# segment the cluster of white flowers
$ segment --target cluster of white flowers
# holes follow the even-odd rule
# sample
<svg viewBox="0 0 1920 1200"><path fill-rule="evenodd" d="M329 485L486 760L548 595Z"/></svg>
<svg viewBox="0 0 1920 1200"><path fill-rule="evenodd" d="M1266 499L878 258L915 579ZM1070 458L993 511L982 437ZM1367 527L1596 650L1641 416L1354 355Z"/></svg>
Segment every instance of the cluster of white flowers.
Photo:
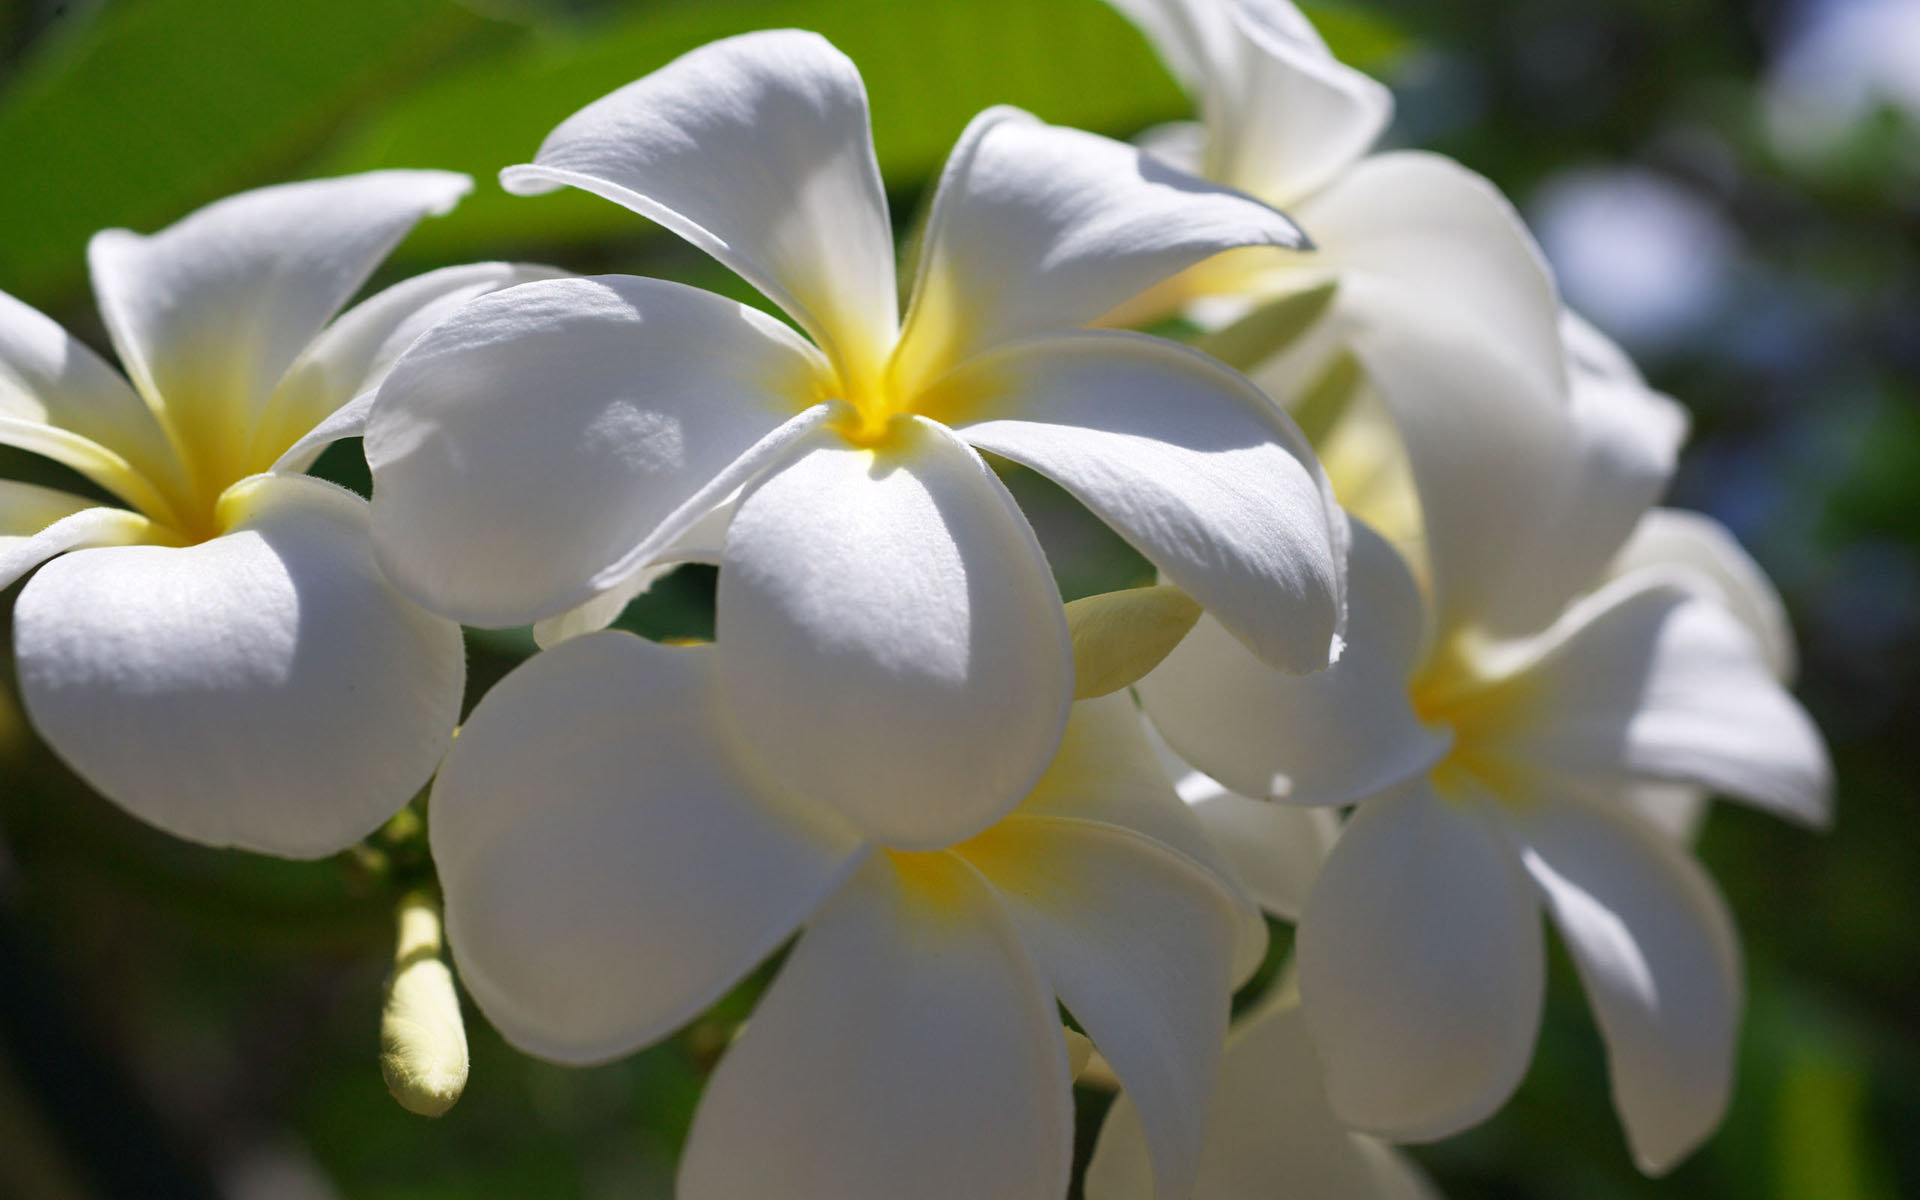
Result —
<svg viewBox="0 0 1920 1200"><path fill-rule="evenodd" d="M1822 739L1785 689L1793 654L1777 597L1727 533L1704 518L1657 508L1686 422L1611 343L1567 310L1518 217L1486 181L1434 155L1367 152L1391 116L1386 89L1339 63L1286 0L1119 0L1192 93L1202 118L1125 144L994 108L967 127L936 185L902 305L893 235L856 68L817 35L779 30L709 44L579 111L501 181L517 194L575 186L635 211L711 253L792 321L671 281L490 263L421 275L334 316L414 222L454 205L470 183L439 171L386 172L266 188L221 201L150 237L108 230L90 245L93 286L126 379L40 314L0 294L0 441L55 459L119 501L0 483L0 584L32 572L14 611L20 691L35 729L81 777L133 814L184 839L294 857L328 856L369 836L432 779L428 834L459 984L515 1046L562 1063L607 1061L679 1030L791 940L775 979L706 1086L679 1171L683 1198L1063 1198L1072 1172L1074 1078L1108 1078L1122 1090L1085 1176L1089 1197L1424 1196L1431 1187L1390 1143L1443 1138L1493 1114L1528 1066L1544 989L1542 910L1577 965L1608 1049L1614 1101L1639 1166L1664 1172L1708 1136L1726 1108L1742 987L1733 923L1687 843L1709 792L1819 825L1831 790ZM389 1081L412 1108L442 1112L465 1081L465 1049L434 896L408 895L385 1035ZM1162 584L1063 604L1036 534L983 452L1050 478L1153 563ZM714 642L667 646L607 628L636 594L683 561L719 564ZM533 627L543 649L487 694L459 731L463 624ZM1229 1000L1264 958L1268 915L1297 924L1297 956L1232 1031ZM326 444L363 436L373 501L304 474ZM1174 319L1199 332L1190 346L1132 331Z"/></svg>

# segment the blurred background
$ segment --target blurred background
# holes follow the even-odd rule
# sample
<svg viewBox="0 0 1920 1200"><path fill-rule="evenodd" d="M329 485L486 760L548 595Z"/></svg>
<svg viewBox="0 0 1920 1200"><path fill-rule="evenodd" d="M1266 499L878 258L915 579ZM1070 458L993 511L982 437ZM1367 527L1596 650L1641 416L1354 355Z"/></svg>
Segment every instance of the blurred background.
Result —
<svg viewBox="0 0 1920 1200"><path fill-rule="evenodd" d="M1400 105L1388 142L1455 155L1505 188L1533 223L1570 301L1633 350L1654 383L1688 403L1697 423L1670 500L1730 524L1782 587L1802 641L1801 694L1832 741L1840 777L1838 825L1822 837L1731 806L1715 810L1700 845L1744 929L1750 993L1736 1104L1720 1135L1664 1182L1634 1173L1609 1108L1599 1038L1562 956L1535 1065L1516 1099L1489 1126L1416 1152L1451 1197L1726 1197L1828 1200L1920 1194L1920 814L1913 756L1920 743L1920 0L1339 0L1306 6L1339 56L1392 84ZM78 0L0 0L0 286L104 347L83 271L85 238L107 225L150 231L227 192L271 182L392 165L469 171L479 187L453 215L423 224L374 283L474 258L530 258L580 270L664 275L753 299L731 276L623 209L578 193L511 199L492 180L575 108L706 40L754 28L795 24L825 32L863 68L898 229L905 229L953 138L975 110L999 101L1119 137L1187 110L1140 37L1096 0ZM601 1069L556 1068L514 1053L468 1008L474 1067L466 1098L439 1122L407 1115L385 1096L374 1052L397 864L372 855L301 865L199 849L153 833L86 791L34 740L14 705L10 663L0 693L0 1197L664 1197L699 1085L753 986L674 1040ZM688 567L636 604L622 623L657 638L709 632L712 571ZM1111 538L1083 537L1056 563L1069 596L1139 582L1143 566ZM523 630L473 635L473 696L532 649ZM329 453L322 473L365 489L353 443ZM43 478L31 456L0 449L0 477ZM1041 518L1054 500L1024 483L1020 493Z"/></svg>

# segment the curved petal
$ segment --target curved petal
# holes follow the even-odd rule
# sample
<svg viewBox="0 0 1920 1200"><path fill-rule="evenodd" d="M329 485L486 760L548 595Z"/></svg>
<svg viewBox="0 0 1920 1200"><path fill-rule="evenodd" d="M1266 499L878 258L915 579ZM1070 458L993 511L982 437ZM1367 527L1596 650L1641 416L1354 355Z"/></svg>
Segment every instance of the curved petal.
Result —
<svg viewBox="0 0 1920 1200"><path fill-rule="evenodd" d="M0 588L9 587L28 572L54 556L81 548L171 543L170 531L157 528L147 517L115 507L95 505L92 500L9 481L0 481L0 499L4 499L7 529L22 528L23 533L0 536ZM28 530L32 522L42 517L51 517L40 528Z"/></svg>
<svg viewBox="0 0 1920 1200"><path fill-rule="evenodd" d="M1187 1196L1192 1188L1221 1051L1226 1038L1237 915L1231 895L1209 873L1139 834L1102 824L1021 814L1011 817L959 850L998 891L1021 936L1058 996L1106 1059L1144 1119L1160 1196Z"/></svg>
<svg viewBox="0 0 1920 1200"><path fill-rule="evenodd" d="M711 647L669 648L611 631L578 638L532 659L492 689L466 722L435 783L432 799L432 849L446 899L448 931L463 982L496 1026L518 1047L563 1062L600 1062L656 1040L700 1013L797 929L858 862L858 839L830 814L802 809L756 783L737 759L716 704Z"/></svg>
<svg viewBox="0 0 1920 1200"><path fill-rule="evenodd" d="M43 567L20 594L15 615L15 639L23 701L35 728L77 773L103 794L150 824L189 840L307 859L334 853L366 835L408 801L438 765L457 718L464 679L464 651L458 627L424 612L393 590L376 568L367 539L365 502L341 488L304 477L258 476L230 490L221 502L226 534L187 548L134 546L76 551Z"/></svg>
<svg viewBox="0 0 1920 1200"><path fill-rule="evenodd" d="M1398 1151L1350 1131L1333 1113L1324 1095L1320 1067L1297 1004L1266 1007L1236 1027L1225 1052L1210 1110L1197 1179L1191 1191L1176 1194L1195 1200L1246 1200L1282 1196L1295 1200L1429 1200L1436 1194ZM1151 1200L1171 1194L1155 1190L1139 1113L1131 1096L1123 1091L1110 1110L1086 1172L1087 1200Z"/></svg>
<svg viewBox="0 0 1920 1200"><path fill-rule="evenodd" d="M733 504L725 503L699 518L669 547L629 577L579 607L533 624L532 637L541 648L550 648L567 639L606 628L619 618L628 604L682 564L694 562L717 566L721 560L725 533L732 516Z"/></svg>
<svg viewBox="0 0 1920 1200"><path fill-rule="evenodd" d="M164 429L126 381L92 351L47 316L0 291L0 442L44 455L74 469L128 503L157 516L167 517L185 495L185 476Z"/></svg>
<svg viewBox="0 0 1920 1200"><path fill-rule="evenodd" d="M1487 631L1510 636L1533 634L1551 624L1571 599L1595 586L1638 522L1665 489L1688 426L1688 415L1675 401L1644 386L1621 351L1571 313L1564 320L1573 379L1568 412L1572 428L1572 460L1556 472L1557 489L1530 505L1530 525L1516 540L1501 577L1486 587L1479 617Z"/></svg>
<svg viewBox="0 0 1920 1200"><path fill-rule="evenodd" d="M1545 981L1537 905L1514 851L1476 801L1442 801L1423 780L1359 807L1318 877L1298 928L1297 957L1304 1015L1326 1070L1327 1091L1335 1112L1356 1128L1406 1142L1443 1137L1476 1124L1503 1104L1524 1075L1538 1028Z"/></svg>
<svg viewBox="0 0 1920 1200"><path fill-rule="evenodd" d="M1249 197L1180 172L1134 146L1082 131L1047 125L1016 109L994 108L980 114L963 134L946 166L931 208L918 277L894 371L900 387L912 392L974 354L1019 338L1085 325L1146 288L1221 251L1244 246L1306 247L1305 237L1288 217Z"/></svg>
<svg viewBox="0 0 1920 1200"><path fill-rule="evenodd" d="M1447 736L1423 726L1412 705L1409 684L1425 638L1426 608L1400 555L1363 524L1355 523L1349 569L1349 643L1337 664L1311 675L1288 676L1257 660L1217 622L1206 618L1136 687L1153 724L1181 757L1241 795L1307 804L1346 804L1376 793L1425 771L1448 749Z"/></svg>
<svg viewBox="0 0 1920 1200"><path fill-rule="evenodd" d="M835 434L818 435L744 494L728 530L716 603L720 678L730 711L749 745L795 790L840 809L879 842L906 848L937 848L979 831L1020 803L1057 749L1073 691L1070 645L1061 602L1031 529L1001 484L978 457L932 421L916 419L899 424L894 440L873 450L849 446Z"/></svg>
<svg viewBox="0 0 1920 1200"><path fill-rule="evenodd" d="M1648 1174L1663 1174L1691 1152L1719 1125L1730 1096L1742 988L1738 947L1731 917L1706 873L1683 851L1634 822L1576 802L1550 802L1529 808L1513 825L1522 858L1572 956L1605 1036L1615 1106L1625 1126L1636 1163Z"/></svg>
<svg viewBox="0 0 1920 1200"><path fill-rule="evenodd" d="M381 560L396 582L434 609L473 625L509 625L564 613L626 577L740 485L734 474L759 463L776 446L821 415L807 408L825 369L816 352L777 320L710 293L653 279L611 276L542 280L480 297L412 344L386 376L367 426L365 446L375 485L374 529Z"/></svg>
<svg viewBox="0 0 1920 1200"><path fill-rule="evenodd" d="M279 185L244 192L210 204L152 236L111 229L94 235L88 253L96 298L121 361L149 405L192 454L200 488L209 495L260 466L247 460L255 426L279 381L298 356L406 233L423 217L449 211L472 186L468 177L448 172L394 170Z"/></svg>
<svg viewBox="0 0 1920 1200"><path fill-rule="evenodd" d="M703 46L580 110L548 134L531 165L508 167L500 177L507 190L526 196L570 184L611 200L669 228L727 265L790 313L842 367L860 378L876 374L895 339L897 315L894 253L889 215L871 139L867 99L858 71L849 59L816 34L779 29L732 37Z"/></svg>
<svg viewBox="0 0 1920 1200"><path fill-rule="evenodd" d="M1647 512L1609 568L1608 574L1616 578L1647 567L1683 567L1699 574L1709 586L1706 594L1729 610L1754 635L1773 674L1783 683L1791 682L1796 672L1796 655L1792 632L1782 601L1766 575L1725 526L1705 515L1681 510L1661 508Z"/></svg>
<svg viewBox="0 0 1920 1200"><path fill-rule="evenodd" d="M369 407L361 406L356 423L331 426L324 441L310 435L345 406L363 397L368 400L394 362L415 339L478 296L521 283L563 275L558 269L532 264L489 262L444 268L419 275L385 289L341 315L307 347L284 376L270 400L254 440L253 459L283 470L304 471L331 441L361 434Z"/></svg>
<svg viewBox="0 0 1920 1200"><path fill-rule="evenodd" d="M1404 297L1404 311L1395 317L1410 322L1438 349L1456 337L1470 338L1534 392L1558 399L1564 396L1567 369L1560 326L1561 308L1553 279L1543 255L1512 206L1489 181L1441 155L1415 151L1398 151L1364 158L1298 208L1297 216L1320 247L1312 267L1341 274L1343 282L1362 274Z"/></svg>
<svg viewBox="0 0 1920 1200"><path fill-rule="evenodd" d="M1576 605L1530 648L1529 661L1480 702L1477 737L1482 748L1530 771L1547 785L1582 793L1622 793L1644 782L1692 783L1731 795L1788 818L1818 826L1830 820L1832 777L1824 742L1806 713L1778 682L1745 626L1717 604L1699 599L1695 589L1654 572L1638 572L1609 585Z"/></svg>
<svg viewBox="0 0 1920 1200"><path fill-rule="evenodd" d="M1233 873L1264 910L1284 920L1298 923L1317 872L1339 836L1342 820L1330 808L1305 808L1290 804L1254 799L1223 790L1192 804L1192 810L1207 834L1232 865Z"/></svg>
<svg viewBox="0 0 1920 1200"><path fill-rule="evenodd" d="M1206 175L1276 203L1297 202L1352 167L1387 127L1393 112L1392 93L1377 81L1335 60L1298 10L1286 0L1237 0L1228 4L1238 69L1218 81L1234 88L1231 95L1220 95L1208 117L1211 136Z"/></svg>
<svg viewBox="0 0 1920 1200"><path fill-rule="evenodd" d="M1330 661L1344 611L1346 523L1297 427L1244 378L1195 352L1158 339L1111 331L1082 331L1023 341L976 360L943 382L941 392L951 395L961 437L1050 477L1114 529L1266 661L1285 671L1317 671Z"/></svg>
<svg viewBox="0 0 1920 1200"><path fill-rule="evenodd" d="M1138 833L1200 865L1232 894L1240 925L1234 964L1236 986L1257 971L1267 951L1267 929L1253 898L1239 884L1230 855L1214 843L1191 808L1178 795L1149 738L1149 732L1130 696L1120 693L1074 703L1058 752L1017 813L1024 816L1049 817L1102 824Z"/></svg>
<svg viewBox="0 0 1920 1200"><path fill-rule="evenodd" d="M850 880L813 921L707 1085L682 1156L678 1185L680 1200L728 1200L763 1196L807 1200L910 1196L920 1200L1058 1200L1067 1190L1072 1146L1070 1079L1056 1006L1003 909L981 879L951 854L930 854L900 868L892 855L878 855Z"/></svg>

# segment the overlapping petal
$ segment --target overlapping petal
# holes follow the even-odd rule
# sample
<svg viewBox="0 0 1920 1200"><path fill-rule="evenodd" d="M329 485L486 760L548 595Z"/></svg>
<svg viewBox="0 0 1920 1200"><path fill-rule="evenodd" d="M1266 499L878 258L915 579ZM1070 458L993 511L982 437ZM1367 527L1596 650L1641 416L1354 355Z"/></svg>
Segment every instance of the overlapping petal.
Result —
<svg viewBox="0 0 1920 1200"><path fill-rule="evenodd" d="M5 526L24 530L0 536L0 588L8 587L45 560L72 550L91 547L124 546L148 543L170 544L171 535L140 514L110 506L99 506L85 498L10 481L0 481L0 503L5 503ZM47 517L38 529L31 525Z"/></svg>
<svg viewBox="0 0 1920 1200"><path fill-rule="evenodd" d="M530 195L568 184L595 193L660 223L725 263L794 316L840 365L858 376L875 374L892 345L897 325L894 251L888 211L870 136L867 97L853 62L816 34L781 29L748 34L705 45L580 110L550 133L532 163L502 171L507 190Z"/></svg>
<svg viewBox="0 0 1920 1200"><path fill-rule="evenodd" d="M438 171L379 171L261 188L216 201L152 236L111 229L95 235L88 248L95 294L122 364L150 406L193 458L189 465L210 493L257 466L246 461L255 424L283 375L380 262L420 218L449 210L472 186L467 176Z"/></svg>
<svg viewBox="0 0 1920 1200"><path fill-rule="evenodd" d="M70 467L141 510L166 518L183 498L187 482L175 452L158 420L119 374L49 317L0 291L0 442L44 455Z"/></svg>
<svg viewBox="0 0 1920 1200"><path fill-rule="evenodd" d="M1299 804L1346 804L1384 790L1426 770L1448 749L1447 736L1424 727L1411 705L1409 683L1426 639L1427 609L1400 555L1367 527L1356 522L1348 568L1349 644L1338 663L1323 671L1294 677L1276 671L1254 657L1217 622L1206 617L1138 687L1142 702L1160 732L1179 755L1233 791L1255 798L1277 796Z"/></svg>
<svg viewBox="0 0 1920 1200"><path fill-rule="evenodd" d="M375 482L374 532L383 564L401 586L437 610L471 624L506 625L558 615L619 582L667 546L825 410L808 410L826 370L816 350L775 319L709 293L659 280L609 276L539 281L482 296L412 344L387 375L366 428L366 451Z"/></svg>
<svg viewBox="0 0 1920 1200"><path fill-rule="evenodd" d="M892 855L875 856L812 920L773 985L710 1079L682 1157L678 1190L681 1200L729 1200L756 1195L808 1200L909 1196L926 1200L1056 1200L1066 1192L1071 1164L1072 1121L1067 1057L1055 1003L999 902L981 878L954 856L936 852L901 868Z"/></svg>
<svg viewBox="0 0 1920 1200"><path fill-rule="evenodd" d="M1269 1005L1237 1026L1222 1059L1219 1081L1211 1104L1198 1176L1190 1192L1177 1193L1192 1200L1267 1200L1278 1195L1297 1200L1432 1200L1437 1194L1406 1157L1390 1147L1350 1131L1331 1111L1322 1088L1321 1071L1297 1003ZM1139 1113L1131 1095L1123 1091L1110 1110L1085 1175L1088 1200L1152 1200L1169 1194L1156 1190Z"/></svg>
<svg viewBox="0 0 1920 1200"><path fill-rule="evenodd" d="M16 653L23 699L34 726L81 778L143 820L185 839L294 857L333 854L370 832L409 799L435 769L457 718L465 655L457 627L418 608L391 588L372 561L364 502L342 489L304 477L262 476L231 490L221 505L227 534L188 548L133 546L78 550L43 567L22 592L15 611Z"/></svg>
<svg viewBox="0 0 1920 1200"><path fill-rule="evenodd" d="M1752 632L1773 674L1784 683L1792 681L1797 663L1792 631L1781 598L1766 575L1725 526L1702 514L1661 507L1646 514L1610 566L1607 574L1616 578L1646 567L1683 567L1696 574L1688 579L1706 584L1709 596L1724 606Z"/></svg>
<svg viewBox="0 0 1920 1200"><path fill-rule="evenodd" d="M424 332L443 321L470 300L498 289L562 274L553 268L521 263L487 262L444 268L407 279L384 290L344 313L307 346L279 383L256 433L252 457L283 470L305 470L330 442L362 433L374 390L403 351ZM317 428L348 405L363 398L352 421L328 424L321 437L313 436Z"/></svg>
<svg viewBox="0 0 1920 1200"><path fill-rule="evenodd" d="M1227 1023L1237 914L1231 895L1211 874L1141 835L1104 824L1020 814L965 845L961 852L992 883L1052 988L1111 1066L1143 1117L1161 1196L1186 1196L1192 1187Z"/></svg>
<svg viewBox="0 0 1920 1200"><path fill-rule="evenodd" d="M1240 193L1180 172L1133 146L1074 129L1044 124L1018 110L996 107L976 117L952 152L933 202L895 377L909 391L931 382L946 366L1018 338L1086 324L1151 285L1224 250L1246 246L1304 247L1306 238L1288 217Z"/></svg>
<svg viewBox="0 0 1920 1200"><path fill-rule="evenodd" d="M1570 312L1562 318L1571 372L1568 416L1572 433L1571 459L1555 472L1555 491L1539 496L1528 506L1529 527L1517 534L1500 576L1486 587L1477 614L1482 629L1514 637L1534 633L1548 626L1575 596L1594 587L1641 519L1665 489L1687 429L1687 414L1675 401L1646 387L1622 351Z"/></svg>
<svg viewBox="0 0 1920 1200"><path fill-rule="evenodd" d="M1346 522L1298 429L1244 378L1193 351L1156 339L1118 332L1082 331L1027 339L970 362L942 382L959 434L970 442L1049 476L1111 526L1266 661L1283 670L1315 671L1329 662L1345 609Z"/></svg>
<svg viewBox="0 0 1920 1200"><path fill-rule="evenodd" d="M916 417L900 423L892 440L873 449L850 446L835 433L816 434L742 496L728 531L716 604L720 677L730 711L752 750L789 786L845 813L873 838L904 848L936 848L979 831L1019 803L1054 756L1074 688L1065 616L1044 558L1022 513L983 462L940 425Z"/></svg>
<svg viewBox="0 0 1920 1200"><path fill-rule="evenodd" d="M1524 862L1572 956L1605 1037L1615 1105L1624 1123L1635 1160L1649 1174L1662 1174L1693 1150L1719 1123L1730 1097L1741 991L1739 952L1731 919L1709 877L1684 851L1621 815L1575 802L1546 802L1519 815L1513 826Z"/></svg>
<svg viewBox="0 0 1920 1200"><path fill-rule="evenodd" d="M1538 906L1515 854L1479 798L1441 799L1423 779L1359 807L1321 870L1298 928L1297 953L1305 1018L1326 1069L1327 1091L1335 1112L1353 1127L1406 1142L1444 1137L1485 1119L1508 1097L1525 1072L1539 1023L1544 973Z"/></svg>
<svg viewBox="0 0 1920 1200"><path fill-rule="evenodd" d="M1215 843L1194 811L1175 791L1150 739L1151 735L1131 697L1121 692L1074 703L1058 752L1019 810L1020 815L1053 817L1108 825L1136 832L1200 865L1229 891L1240 916L1234 959L1234 983L1244 982L1260 966L1267 948L1267 931L1253 896L1242 890L1230 848Z"/></svg>
<svg viewBox="0 0 1920 1200"><path fill-rule="evenodd" d="M711 647L666 648L620 632L582 636L533 659L491 690L462 729L433 789L431 841L446 900L448 931L463 981L492 1021L517 1045L553 1060L601 1061L655 1040L697 1015L797 929L858 861L858 838L828 814L801 809L740 768L717 703Z"/></svg>
<svg viewBox="0 0 1920 1200"><path fill-rule="evenodd" d="M1654 572L1637 572L1609 585L1574 606L1533 646L1531 661L1482 702L1477 717L1482 745L1558 786L1577 792L1618 791L1647 781L1695 784L1719 791L1804 823L1823 824L1830 814L1831 770L1823 741L1808 716L1776 680L1759 646L1738 619L1682 582L1669 582Z"/></svg>

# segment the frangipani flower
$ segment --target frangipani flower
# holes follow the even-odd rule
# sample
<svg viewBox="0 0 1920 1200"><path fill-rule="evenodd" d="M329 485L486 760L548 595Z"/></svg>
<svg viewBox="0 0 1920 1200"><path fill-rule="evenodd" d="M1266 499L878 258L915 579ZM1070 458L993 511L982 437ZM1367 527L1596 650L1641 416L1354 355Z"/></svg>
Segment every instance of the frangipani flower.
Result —
<svg viewBox="0 0 1920 1200"><path fill-rule="evenodd" d="M1726 601L1754 614L1765 608L1764 591L1736 581L1745 562L1698 528L1655 549L1630 535L1664 484L1684 424L1672 403L1645 388L1624 358L1581 324L1568 325L1577 457L1557 463L1558 486L1472 530L1453 523L1464 509L1419 481L1430 572L1424 592L1398 553L1358 522L1350 564L1352 645L1337 667L1312 678L1285 678L1254 661L1206 620L1138 688L1147 711L1176 752L1235 792L1319 805L1359 804L1314 882L1297 929L1300 992L1335 1111L1353 1126L1403 1142L1445 1136L1491 1114L1516 1086L1532 1053L1544 978L1538 912L1547 910L1576 964L1606 1041L1615 1100L1637 1163L1664 1172L1717 1126L1728 1097L1741 992L1735 930L1713 885L1677 840L1641 815L1702 788L1814 825L1828 820L1829 767L1819 733L1775 678L1779 660ZM1475 571L1455 569L1457 547Z"/></svg>
<svg viewBox="0 0 1920 1200"><path fill-rule="evenodd" d="M1162 127L1143 139L1151 154L1288 210L1315 243L1313 255L1284 255L1262 248L1237 249L1202 263L1105 315L1106 324L1137 325L1179 313L1214 333L1199 344L1246 370L1268 393L1290 407L1351 358L1396 424L1427 450L1414 473L1481 471L1479 487L1432 489L1465 509L1460 522L1469 527L1552 487L1554 463L1568 452L1566 377L1557 290L1539 249L1510 205L1489 182L1448 159L1424 152L1365 153L1391 119L1392 95L1380 84L1336 61L1303 15L1286 0L1109 0L1140 27L1198 105L1203 123ZM1479 565L1463 558L1455 565L1472 573Z"/></svg>
<svg viewBox="0 0 1920 1200"><path fill-rule="evenodd" d="M1323 1089L1321 1071L1295 995L1284 990L1235 1024L1223 1054L1193 1188L1189 1200L1433 1200L1439 1195L1415 1163L1389 1143L1349 1130L1330 1109ZM1131 1097L1123 1091L1108 1114L1086 1171L1085 1192L1089 1200L1152 1200L1156 1193L1143 1128Z"/></svg>
<svg viewBox="0 0 1920 1200"><path fill-rule="evenodd" d="M413 336L475 294L534 276L504 263L445 269L394 286L327 324L388 252L422 216L447 211L470 187L466 177L442 172L389 171L259 189L222 200L149 237L115 229L97 234L88 248L93 284L108 331L133 386L42 314L0 293L0 441L56 459L114 496L124 508L56 489L0 481L0 586L47 562L19 593L14 639L22 694L30 720L60 756L101 793L148 822L188 840L300 857L329 855L377 828L427 780L453 730L465 673L460 631L392 590L375 566L362 499L300 473L329 441L352 435L378 378Z"/></svg>
<svg viewBox="0 0 1920 1200"><path fill-rule="evenodd" d="M777 30L712 43L583 109L552 132L534 162L502 173L514 192L581 186L682 234L756 285L812 338L741 304L673 283L618 276L530 284L477 301L413 347L384 384L366 438L376 484L374 539L392 577L430 607L472 624L497 625L560 617L559 633L610 620L638 572L737 491L721 554L716 682L743 734L796 792L837 809L865 834L898 846L940 847L985 828L1016 805L1054 753L1074 685L1061 603L1029 525L975 449L991 451L1048 475L1121 532L1267 661L1297 671L1326 664L1341 612L1344 528L1299 432L1243 379L1196 352L1138 335L1075 328L1164 276L1234 245L1299 246L1293 224L1265 205L1164 168L1128 146L996 108L969 125L940 180L905 321L898 317L892 237L857 70L817 35Z"/></svg>
<svg viewBox="0 0 1920 1200"><path fill-rule="evenodd" d="M798 931L775 981L709 1081L683 1155L679 1200L886 1198L1060 1200L1067 1190L1073 1143L1068 1055L1056 1004L1064 1004L1124 1082L1142 1116L1160 1196L1188 1194L1234 981L1260 959L1235 943L1246 924L1217 854L1167 784L1126 691L1076 703L1057 754L1019 808L964 840L899 848L849 822L842 807L787 788L780 761L763 756L729 717L719 646L663 647L614 630L575 637L535 657L492 690L467 721L433 788L431 839L445 894L447 933L464 985L510 1041L533 1054L570 1064L604 1061L659 1039L700 1013Z"/></svg>

